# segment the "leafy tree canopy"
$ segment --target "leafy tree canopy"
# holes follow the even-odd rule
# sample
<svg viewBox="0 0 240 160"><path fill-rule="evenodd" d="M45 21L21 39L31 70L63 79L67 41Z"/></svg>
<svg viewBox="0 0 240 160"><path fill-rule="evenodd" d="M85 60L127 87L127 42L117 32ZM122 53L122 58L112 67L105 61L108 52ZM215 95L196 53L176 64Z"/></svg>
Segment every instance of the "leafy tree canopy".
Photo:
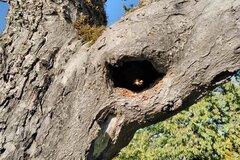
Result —
<svg viewBox="0 0 240 160"><path fill-rule="evenodd" d="M142 160L171 159L224 159L231 160L240 159L240 113L239 115L240 107L240 75L238 71L238 74L232 78L232 81L222 86L217 88L207 96L202 99L187 110L183 111L175 116L163 122L139 130L135 135L131 143L120 152L119 156L114 159L117 160L134 160L138 159Z"/></svg>

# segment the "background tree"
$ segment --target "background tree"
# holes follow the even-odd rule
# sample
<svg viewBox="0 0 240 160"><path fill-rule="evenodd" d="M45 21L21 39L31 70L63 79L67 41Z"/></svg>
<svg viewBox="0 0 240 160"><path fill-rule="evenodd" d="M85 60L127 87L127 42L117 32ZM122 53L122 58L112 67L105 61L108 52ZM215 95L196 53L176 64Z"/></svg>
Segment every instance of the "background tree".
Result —
<svg viewBox="0 0 240 160"><path fill-rule="evenodd" d="M220 84L240 68L239 20L240 8L240 1L236 0L198 1L192 0L186 1L176 0L172 1L166 0L147 5L127 15L114 25L106 29L102 36L90 47L77 33L73 26L74 22L84 16L88 17L89 25L101 26L106 24L106 17L104 9L105 1L91 0L14 0L8 2L10 6L7 28L0 38L0 84L1 88L0 97L0 154L0 159L110 159L123 147L128 144L137 129L166 119L192 104L214 86ZM145 68L154 80L144 77L144 89L136 93L119 86L126 86L131 89L133 84L122 77L115 76L127 65L127 69L124 75L143 75L141 68ZM154 82L147 85L146 82Z"/></svg>
<svg viewBox="0 0 240 160"><path fill-rule="evenodd" d="M147 159L149 160L164 159L239 159L240 157L240 117L239 113L240 109L240 78L238 74L237 81L233 81L222 86L223 87L218 88L202 99L196 104L165 121L145 128L137 131L131 143L120 152L119 156L114 159L124 160Z"/></svg>

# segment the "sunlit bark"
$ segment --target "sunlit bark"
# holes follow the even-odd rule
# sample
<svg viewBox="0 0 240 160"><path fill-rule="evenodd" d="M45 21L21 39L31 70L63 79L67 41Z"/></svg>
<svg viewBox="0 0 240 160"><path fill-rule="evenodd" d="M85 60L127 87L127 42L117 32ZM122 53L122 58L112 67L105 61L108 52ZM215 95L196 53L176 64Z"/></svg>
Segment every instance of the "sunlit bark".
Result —
<svg viewBox="0 0 240 160"><path fill-rule="evenodd" d="M128 14L117 23L109 27L97 41L90 47L82 42L78 36L72 24L78 17L84 14L94 19L94 23L105 24L106 20L102 3L95 7L88 2L81 0L16 0L9 1L10 5L7 28L1 36L0 63L0 132L0 159L110 159L119 152L121 148L128 144L136 130L147 125L164 120L192 104L200 97L206 94L208 90L226 80L234 72L240 68L240 0L202 0L198 1L194 0L183 1L177 0L164 0L147 5ZM144 61L151 63L160 75L157 81L137 93L123 88L116 87L113 76L114 67L121 67L127 62ZM130 73L140 72L141 68L134 68Z"/></svg>

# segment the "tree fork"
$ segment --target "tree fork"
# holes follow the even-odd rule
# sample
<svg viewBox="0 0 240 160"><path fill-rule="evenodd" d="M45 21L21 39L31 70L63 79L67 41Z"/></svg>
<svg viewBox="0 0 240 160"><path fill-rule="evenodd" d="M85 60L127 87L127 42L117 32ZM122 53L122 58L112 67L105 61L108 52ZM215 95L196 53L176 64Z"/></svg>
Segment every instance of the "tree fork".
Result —
<svg viewBox="0 0 240 160"><path fill-rule="evenodd" d="M24 1L9 1L10 6L7 29L1 37L0 62L0 84L1 88L0 97L0 132L0 159L7 159L110 159L118 153L121 148L128 144L136 130L147 125L161 121L175 114L194 103L199 98L205 95L212 86L220 84L236 71L240 69L240 22L240 2L236 0L199 1L191 0L186 1L178 0L173 1L165 0L144 6L125 16L118 22L108 28L93 46L89 47L81 42L71 24L81 15L88 15L93 19L94 23L105 24L107 19L103 8L104 2L97 7L92 6L94 1L82 1L68 0L56 1L52 0ZM133 91L114 85L113 71L108 66L120 67L132 61L139 63L147 61L152 64L155 70L165 77L160 77L146 88L137 93ZM129 73L140 73L143 69L135 65L126 68ZM142 74L130 74L135 78ZM127 77L126 82L131 85L130 81Z"/></svg>

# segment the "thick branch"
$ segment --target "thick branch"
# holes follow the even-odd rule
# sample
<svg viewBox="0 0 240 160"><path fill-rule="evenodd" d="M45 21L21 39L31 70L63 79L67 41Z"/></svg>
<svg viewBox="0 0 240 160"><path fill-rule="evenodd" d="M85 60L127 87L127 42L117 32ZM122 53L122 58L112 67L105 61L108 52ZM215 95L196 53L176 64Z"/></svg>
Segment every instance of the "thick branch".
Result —
<svg viewBox="0 0 240 160"><path fill-rule="evenodd" d="M139 128L165 119L193 103L200 97L204 95L208 89L240 68L240 30L239 22L240 2L236 0L218 0L218 2L210 0L198 1L193 0L185 1L173 1L165 0L143 7L124 17L117 23L110 27L106 31L91 48L81 43L69 21L82 12L98 16L87 7L77 7L77 1L64 1L62 3L51 1L37 1L37 3L22 3L22 1L10 1L10 12L7 32L1 38L1 42L4 42L0 50L0 86L2 86L0 94L1 135L0 142L1 159L35 158L40 159L110 159L123 147L129 142L135 131ZM144 60L150 62L161 75L166 75L140 93L135 93L129 90L115 86L112 71L109 66L116 67L122 66L126 62ZM133 68L130 75L140 72L139 68ZM29 13L23 14L28 9Z"/></svg>

